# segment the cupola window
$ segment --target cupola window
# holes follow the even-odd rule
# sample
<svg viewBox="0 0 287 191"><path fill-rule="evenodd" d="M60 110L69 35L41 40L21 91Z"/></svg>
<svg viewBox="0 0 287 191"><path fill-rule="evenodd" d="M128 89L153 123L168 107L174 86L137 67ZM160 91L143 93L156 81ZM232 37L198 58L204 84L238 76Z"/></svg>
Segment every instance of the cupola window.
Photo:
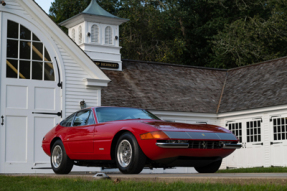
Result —
<svg viewBox="0 0 287 191"><path fill-rule="evenodd" d="M105 44L112 44L112 30L110 26L108 26L107 28L106 26L105 33Z"/></svg>
<svg viewBox="0 0 287 191"><path fill-rule="evenodd" d="M75 35L75 29L72 29L72 33L71 36L73 41L75 41L76 36Z"/></svg>
<svg viewBox="0 0 287 191"><path fill-rule="evenodd" d="M82 32L82 28L83 27L79 26L79 44L82 44L82 39L83 37Z"/></svg>
<svg viewBox="0 0 287 191"><path fill-rule="evenodd" d="M7 39L7 43L6 76L8 78L25 79L40 80L51 81L55 81L54 70L52 61L50 56L45 46L36 35L24 26L12 21L8 20Z"/></svg>
<svg viewBox="0 0 287 191"><path fill-rule="evenodd" d="M95 24L94 24L91 29L91 42L96 43L98 43L99 39L98 41L99 37L99 29L97 25Z"/></svg>

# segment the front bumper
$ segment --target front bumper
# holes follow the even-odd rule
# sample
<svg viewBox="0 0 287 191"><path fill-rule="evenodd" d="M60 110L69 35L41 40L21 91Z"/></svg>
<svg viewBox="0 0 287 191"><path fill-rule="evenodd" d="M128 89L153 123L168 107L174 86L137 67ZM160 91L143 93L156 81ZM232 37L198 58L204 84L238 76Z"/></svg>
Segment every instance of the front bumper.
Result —
<svg viewBox="0 0 287 191"><path fill-rule="evenodd" d="M190 144L188 143L170 143L160 142L156 142L156 145L161 148L190 148ZM221 148L224 149L239 149L243 146L242 145L237 143L238 144L223 143Z"/></svg>

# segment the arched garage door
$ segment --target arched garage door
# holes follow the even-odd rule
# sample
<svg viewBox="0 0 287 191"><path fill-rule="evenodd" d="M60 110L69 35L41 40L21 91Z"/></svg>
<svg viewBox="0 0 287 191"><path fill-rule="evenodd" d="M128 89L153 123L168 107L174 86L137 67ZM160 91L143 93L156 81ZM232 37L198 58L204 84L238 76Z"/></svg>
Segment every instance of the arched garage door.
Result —
<svg viewBox="0 0 287 191"><path fill-rule="evenodd" d="M61 87L58 87L58 77L57 67L52 49L44 35L33 25L25 20L9 14L3 14L2 21L2 27L1 41L1 115L1 137L0 142L1 146L0 167L0 173L19 173L36 172L31 168L44 167L49 167L49 157L44 154L41 147L43 136L61 120L61 116L56 115L61 113L61 94L60 96Z"/></svg>

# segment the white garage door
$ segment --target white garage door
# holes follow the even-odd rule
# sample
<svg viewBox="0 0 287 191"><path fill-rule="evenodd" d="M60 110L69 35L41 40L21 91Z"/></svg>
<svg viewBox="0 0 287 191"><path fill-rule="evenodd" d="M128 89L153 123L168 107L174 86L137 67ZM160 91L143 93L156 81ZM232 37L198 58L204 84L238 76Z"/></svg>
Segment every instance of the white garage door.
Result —
<svg viewBox="0 0 287 191"><path fill-rule="evenodd" d="M58 85L59 78L56 64L54 56L47 46L43 41L43 37L41 33L37 32L32 24L24 20L8 14L3 14L2 21L2 26L8 26L2 28L1 59L1 108L0 153L0 173L7 173L36 172L31 168L44 167L50 167L49 162L49 157L42 151L41 144L43 136L61 120L61 98L60 93L61 89Z"/></svg>

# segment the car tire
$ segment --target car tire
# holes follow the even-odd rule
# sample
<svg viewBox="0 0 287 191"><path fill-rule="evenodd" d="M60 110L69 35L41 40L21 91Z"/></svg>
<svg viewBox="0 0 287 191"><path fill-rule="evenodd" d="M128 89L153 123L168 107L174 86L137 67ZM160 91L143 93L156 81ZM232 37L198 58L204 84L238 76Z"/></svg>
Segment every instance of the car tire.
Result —
<svg viewBox="0 0 287 191"><path fill-rule="evenodd" d="M67 155L63 144L61 140L57 140L53 145L51 152L51 164L53 171L57 174L69 174L73 167L73 162Z"/></svg>
<svg viewBox="0 0 287 191"><path fill-rule="evenodd" d="M215 173L220 168L222 161L222 159L219 160L214 162L206 166L200 167L195 167L196 171L200 173Z"/></svg>
<svg viewBox="0 0 287 191"><path fill-rule="evenodd" d="M141 172L145 165L147 158L139 146L135 137L130 133L123 133L119 138L116 145L115 154L115 158L117 166L122 173L127 174L137 174Z"/></svg>

